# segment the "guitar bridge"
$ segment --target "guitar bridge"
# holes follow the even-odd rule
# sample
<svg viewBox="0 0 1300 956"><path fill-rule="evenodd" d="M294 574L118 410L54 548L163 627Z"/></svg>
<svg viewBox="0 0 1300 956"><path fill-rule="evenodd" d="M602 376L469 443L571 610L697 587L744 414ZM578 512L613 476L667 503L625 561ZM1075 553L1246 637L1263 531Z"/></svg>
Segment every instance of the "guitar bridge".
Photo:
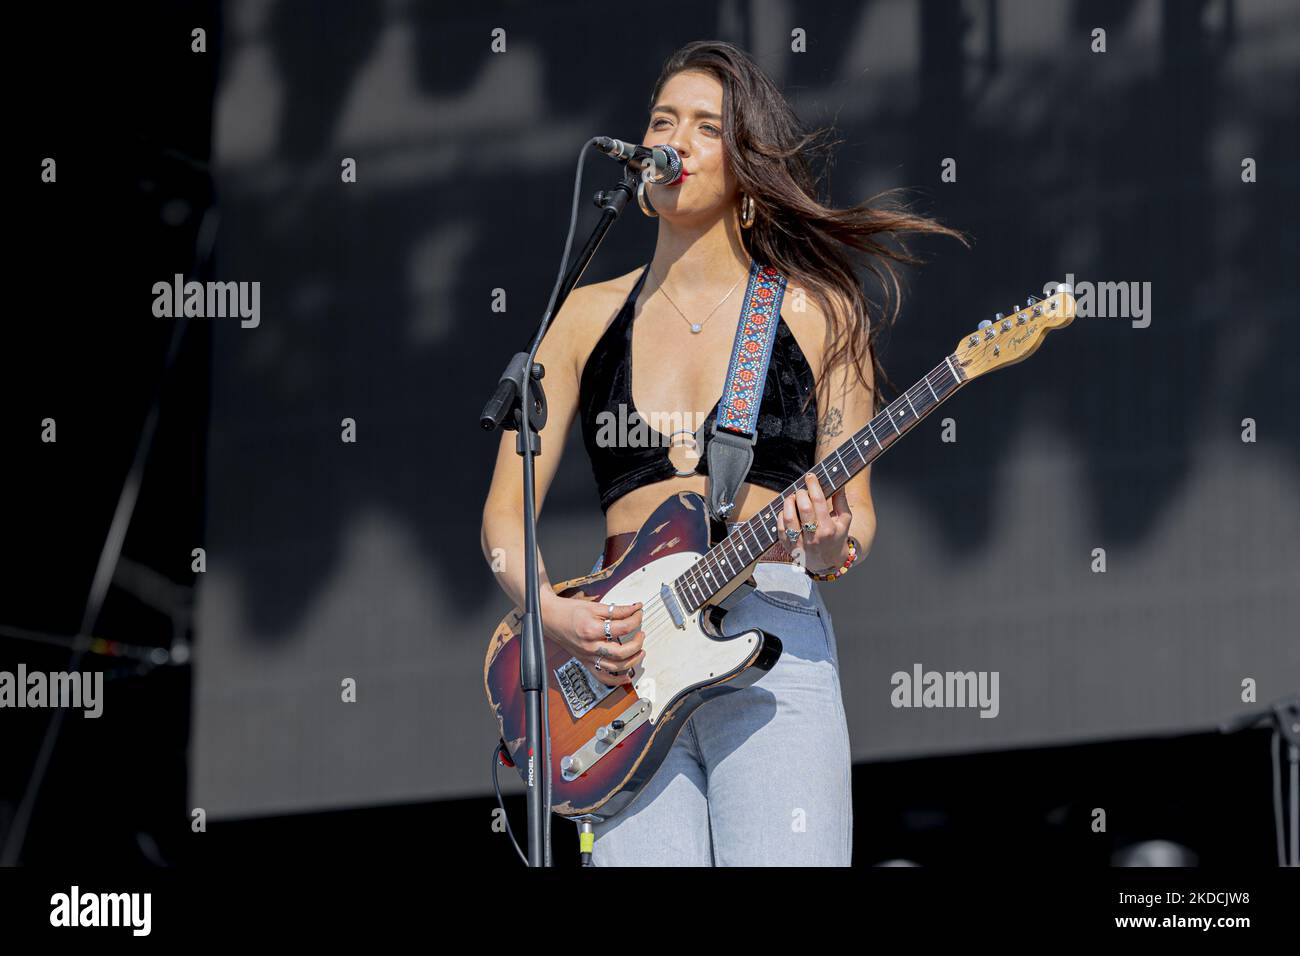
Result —
<svg viewBox="0 0 1300 956"><path fill-rule="evenodd" d="M614 689L596 680L583 663L575 658L571 658L553 671L562 695L574 719L582 717Z"/></svg>

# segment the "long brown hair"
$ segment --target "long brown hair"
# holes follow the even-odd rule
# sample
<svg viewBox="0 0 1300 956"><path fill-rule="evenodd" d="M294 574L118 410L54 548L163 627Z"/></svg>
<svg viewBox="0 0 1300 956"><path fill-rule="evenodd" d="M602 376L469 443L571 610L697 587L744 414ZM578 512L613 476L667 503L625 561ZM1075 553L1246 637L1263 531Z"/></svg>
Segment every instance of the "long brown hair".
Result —
<svg viewBox="0 0 1300 956"><path fill-rule="evenodd" d="M873 372L873 412L883 405L883 384L889 381L877 356L876 342L881 330L895 322L902 299L897 263L916 266L924 262L908 251L900 236L915 233L947 235L969 245L963 233L912 212L888 190L849 208L833 208L818 200L810 155L829 159L834 145L827 127L808 133L781 92L743 50L725 41L690 42L668 58L650 96L651 110L668 80L678 73L695 70L715 77L723 85L723 139L726 158L742 192L753 198L757 214L753 226L741 232L749 256L804 286L831 323L831 346L823 364L822 383L829 383L828 370L850 361L863 388L869 386L863 373L864 357L870 355ZM885 291L881 306L869 300L856 278L852 249L866 253L866 266ZM880 240L887 236L897 239L897 251ZM851 309L849 317L832 300L832 295Z"/></svg>

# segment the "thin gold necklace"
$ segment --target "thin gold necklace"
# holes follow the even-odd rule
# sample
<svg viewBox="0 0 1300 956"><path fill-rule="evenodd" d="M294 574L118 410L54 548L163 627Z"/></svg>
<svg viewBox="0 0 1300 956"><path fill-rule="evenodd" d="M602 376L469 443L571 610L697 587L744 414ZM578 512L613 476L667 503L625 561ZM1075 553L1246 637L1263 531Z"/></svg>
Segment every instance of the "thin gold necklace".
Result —
<svg viewBox="0 0 1300 956"><path fill-rule="evenodd" d="M655 273L651 263L650 268L651 273L659 284L659 290L663 292L670 303L688 325L692 333L699 334L702 330L704 324L730 296L735 290L741 280L739 279L722 299L700 323L694 323L689 320L672 299L667 292L664 284Z"/></svg>

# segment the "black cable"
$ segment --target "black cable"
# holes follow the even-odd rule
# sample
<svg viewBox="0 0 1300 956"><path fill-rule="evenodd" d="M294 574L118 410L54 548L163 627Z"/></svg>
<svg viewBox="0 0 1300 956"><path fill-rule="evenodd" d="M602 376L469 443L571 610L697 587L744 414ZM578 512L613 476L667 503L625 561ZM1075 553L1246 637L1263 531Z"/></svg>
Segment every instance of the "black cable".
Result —
<svg viewBox="0 0 1300 956"><path fill-rule="evenodd" d="M503 744L499 741L492 755L492 779L498 802L507 833L516 852L525 866L528 866L528 858L523 852L514 836L508 819L508 815L505 808L497 774L499 756L503 749Z"/></svg>

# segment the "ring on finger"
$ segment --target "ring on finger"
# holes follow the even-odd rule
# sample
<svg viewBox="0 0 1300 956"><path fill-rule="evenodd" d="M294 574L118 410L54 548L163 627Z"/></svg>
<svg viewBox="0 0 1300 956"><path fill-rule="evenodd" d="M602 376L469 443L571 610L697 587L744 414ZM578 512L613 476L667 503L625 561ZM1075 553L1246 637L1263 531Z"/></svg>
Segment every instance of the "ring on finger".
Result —
<svg viewBox="0 0 1300 956"><path fill-rule="evenodd" d="M608 639L612 638L611 627L611 620L606 619L603 624L603 628L605 636Z"/></svg>
<svg viewBox="0 0 1300 956"><path fill-rule="evenodd" d="M802 526L803 531L806 533L812 534L816 532L818 526L816 522L804 522Z"/></svg>
<svg viewBox="0 0 1300 956"><path fill-rule="evenodd" d="M611 602L607 607L607 617L612 618L615 608L615 604Z"/></svg>
<svg viewBox="0 0 1300 956"><path fill-rule="evenodd" d="M798 539L800 532L793 528L785 528L785 534L788 540L792 542Z"/></svg>

